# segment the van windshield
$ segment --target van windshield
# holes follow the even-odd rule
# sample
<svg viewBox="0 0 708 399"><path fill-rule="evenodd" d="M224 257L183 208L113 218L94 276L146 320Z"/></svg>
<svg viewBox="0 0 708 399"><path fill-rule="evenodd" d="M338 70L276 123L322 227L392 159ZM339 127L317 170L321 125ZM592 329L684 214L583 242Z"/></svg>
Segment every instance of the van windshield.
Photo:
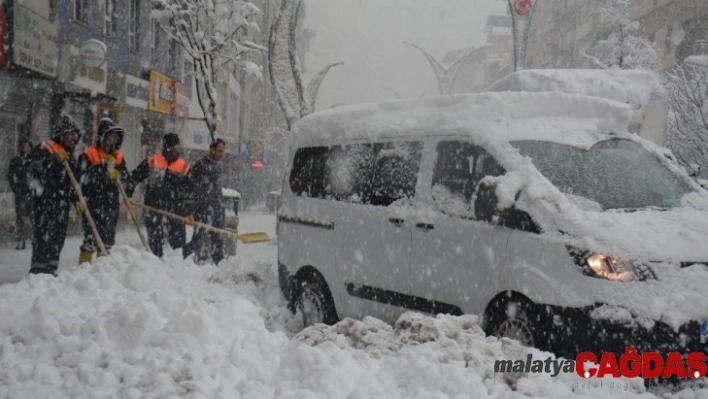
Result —
<svg viewBox="0 0 708 399"><path fill-rule="evenodd" d="M584 197L598 203L603 210L614 209L640 209L649 207L668 208L680 206L680 198L691 190L690 186L683 182L654 156L637 143L626 139L611 139L597 143L588 150L562 144L540 141L516 141L509 143L519 150L522 155L530 157L539 171L557 187L566 194Z"/></svg>

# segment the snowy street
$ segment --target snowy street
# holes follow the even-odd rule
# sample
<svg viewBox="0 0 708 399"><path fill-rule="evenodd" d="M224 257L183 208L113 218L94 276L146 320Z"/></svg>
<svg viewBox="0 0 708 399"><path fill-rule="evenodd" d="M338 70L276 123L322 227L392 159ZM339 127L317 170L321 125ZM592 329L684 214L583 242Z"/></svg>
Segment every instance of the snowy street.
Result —
<svg viewBox="0 0 708 399"><path fill-rule="evenodd" d="M58 277L25 275L30 251L15 251L8 243L2 247L2 274L5 284L0 287L0 396L7 398L313 398L446 398L521 398L618 398L631 397L708 398L708 389L688 389L658 397L655 390L647 392L641 379L583 380L574 373L546 373L506 374L493 372L495 360L524 359L529 353L536 359L548 359L549 354L524 348L514 341L485 337L475 316L435 318L408 312L393 327L372 318L361 320L346 319L331 327L320 325L301 331L301 321L287 310L278 286L275 268L277 246L272 243L239 245L236 257L226 261L220 269L182 260L177 252L168 251L163 262L140 249L137 234L124 230L111 256L94 261L93 265L75 266L79 238L73 235L67 240ZM272 214L246 213L241 215L240 232L264 230L274 237L275 219Z"/></svg>
<svg viewBox="0 0 708 399"><path fill-rule="evenodd" d="M0 399L447 399L619 399L708 399L708 0L0 0Z"/></svg>

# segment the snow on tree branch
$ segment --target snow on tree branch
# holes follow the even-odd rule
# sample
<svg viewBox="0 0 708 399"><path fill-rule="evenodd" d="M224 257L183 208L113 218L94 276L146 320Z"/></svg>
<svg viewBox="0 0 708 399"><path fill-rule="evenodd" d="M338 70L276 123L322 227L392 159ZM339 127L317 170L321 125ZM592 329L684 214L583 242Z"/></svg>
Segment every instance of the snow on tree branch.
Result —
<svg viewBox="0 0 708 399"><path fill-rule="evenodd" d="M215 83L221 68L227 64L233 63L261 79L260 67L252 62L243 59L243 55L252 51L262 51L263 48L243 39L248 30L259 31L258 25L248 19L261 12L255 5L245 0L152 0L152 18L157 21L159 28L178 44L192 60L194 64L194 75L196 83L197 98L204 114L204 119L213 141L219 118L217 111L217 89Z"/></svg>
<svg viewBox="0 0 708 399"><path fill-rule="evenodd" d="M323 68L313 79L305 91L302 80L300 61L297 55L297 27L302 0L281 0L278 7L274 23L272 25L268 43L269 59L268 67L270 76L273 83L278 103L285 117L288 131L296 121L314 111L316 98L321 82L331 68L343 63L332 63Z"/></svg>
<svg viewBox="0 0 708 399"><path fill-rule="evenodd" d="M658 70L661 66L655 44L639 35L639 23L631 19L630 10L630 0L604 0L604 4L599 11L599 15L604 27L601 31L606 32L604 38L582 53L591 61L593 66L605 69L637 69Z"/></svg>

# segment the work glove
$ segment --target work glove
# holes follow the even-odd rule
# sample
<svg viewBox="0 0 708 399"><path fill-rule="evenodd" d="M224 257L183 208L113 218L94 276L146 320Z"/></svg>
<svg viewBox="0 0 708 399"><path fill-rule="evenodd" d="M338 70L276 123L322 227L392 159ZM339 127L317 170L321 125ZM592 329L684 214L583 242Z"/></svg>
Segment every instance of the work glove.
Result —
<svg viewBox="0 0 708 399"><path fill-rule="evenodd" d="M115 162L116 161L114 156L112 155L106 155L105 159L104 157L105 163L110 164L114 164Z"/></svg>
<svg viewBox="0 0 708 399"><path fill-rule="evenodd" d="M58 158L60 162L68 162L71 157L71 154L67 151L60 151L55 154L57 158Z"/></svg>
<svg viewBox="0 0 708 399"><path fill-rule="evenodd" d="M74 208L77 216L82 216L84 209L82 203L79 201L78 201L74 203Z"/></svg>
<svg viewBox="0 0 708 399"><path fill-rule="evenodd" d="M193 215L189 215L186 217L186 221L185 223L190 226L194 226L196 225L196 221Z"/></svg>
<svg viewBox="0 0 708 399"><path fill-rule="evenodd" d="M120 179L121 174L119 170L115 169L109 169L107 173L108 178L115 181L119 179Z"/></svg>

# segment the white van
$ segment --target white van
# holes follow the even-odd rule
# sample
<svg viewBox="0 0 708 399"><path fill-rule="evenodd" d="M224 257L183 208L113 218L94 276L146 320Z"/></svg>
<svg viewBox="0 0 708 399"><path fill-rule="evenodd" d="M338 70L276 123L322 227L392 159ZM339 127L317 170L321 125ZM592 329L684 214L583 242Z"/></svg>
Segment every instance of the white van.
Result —
<svg viewBox="0 0 708 399"><path fill-rule="evenodd" d="M375 316L391 323L403 312L412 310L432 314L482 314L484 329L491 335L514 337L527 344L574 356L585 348L620 348L631 343L645 349L654 344L683 345L684 349L704 348L706 336L700 334L708 319L708 300L702 292L708 287L708 195L656 145L626 131L632 112L628 105L606 99L560 93L525 93L505 92L407 100L334 109L310 115L294 125L290 166L286 173L278 216L278 254L280 286L293 311L302 312L305 325L321 322L332 324L345 317Z"/></svg>

